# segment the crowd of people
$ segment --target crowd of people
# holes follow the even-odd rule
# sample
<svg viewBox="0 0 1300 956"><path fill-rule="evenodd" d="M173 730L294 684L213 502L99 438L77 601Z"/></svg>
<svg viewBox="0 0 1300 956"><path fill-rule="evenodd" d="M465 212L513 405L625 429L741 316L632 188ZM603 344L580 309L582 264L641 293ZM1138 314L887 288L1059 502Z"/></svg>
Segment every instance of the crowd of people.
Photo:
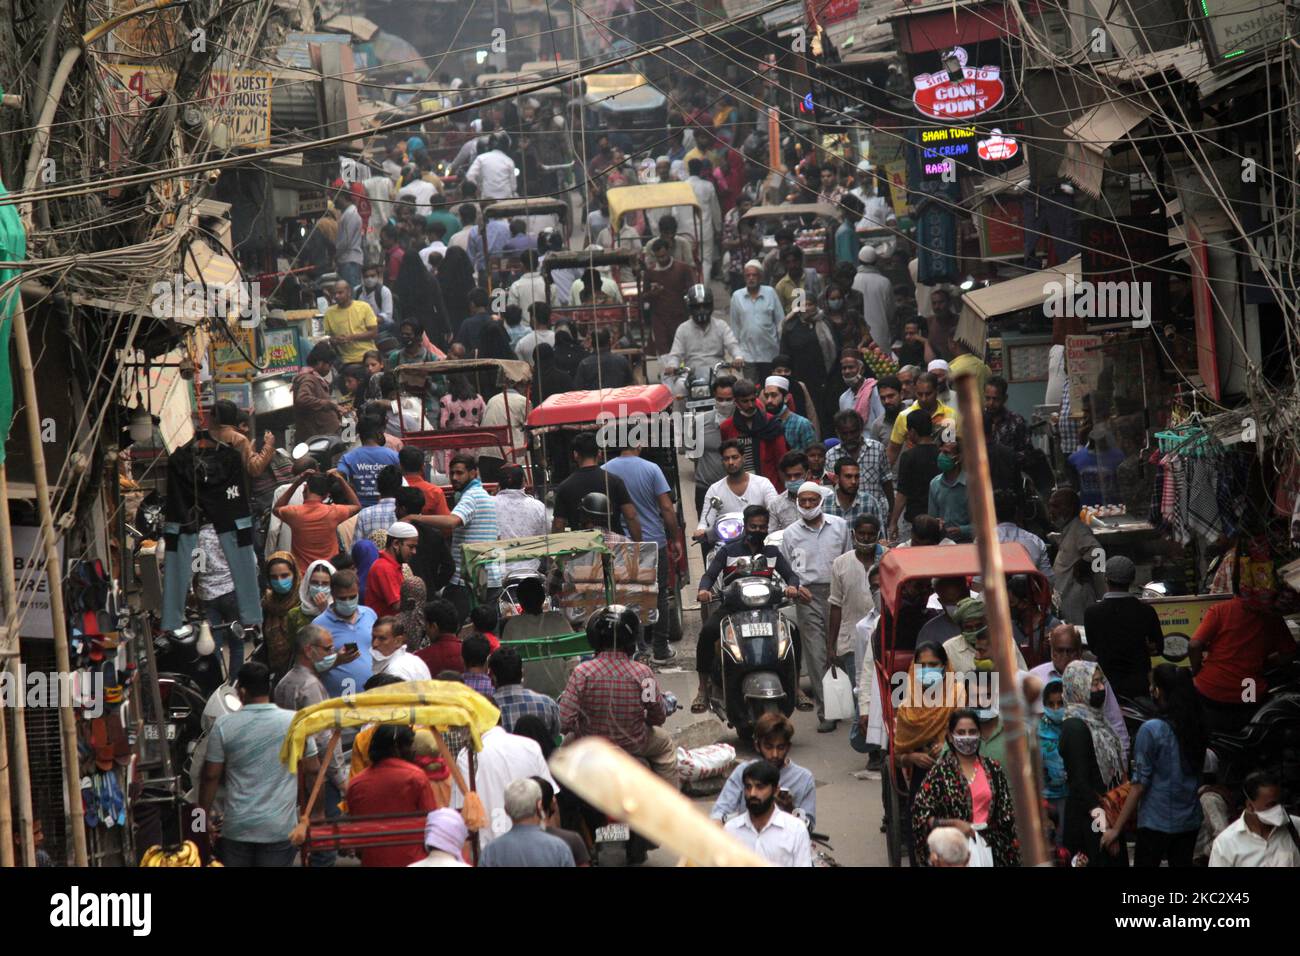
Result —
<svg viewBox="0 0 1300 956"><path fill-rule="evenodd" d="M242 641L224 640L244 708L217 721L207 751L200 806L219 811L220 853L227 863L288 865L298 785L277 759L291 712L336 696L404 681L457 680L501 709L500 726L483 735L475 786L489 819L477 828L480 866L585 866L591 861L590 809L555 783L545 761L561 741L595 734L610 740L676 786L676 748L663 725L677 702L661 688L654 667L671 662L669 568L684 568L685 537L669 475L640 448L602 448L590 431L542 450L523 429L530 409L555 393L632 384L636 374L608 332L552 321L552 308L622 301L620 284L601 268L542 270L547 256L571 248L631 246L644 255L645 347L661 366L705 375L712 406L694 416L694 539L709 560L697 590L706 615L694 656L700 686L690 711L707 711L722 613L708 606L731 558L767 554L797 611L795 651L809 694L799 689L795 707L816 713L819 734L841 729L826 712L823 675L841 669L853 677L858 712L846 740L904 795L901 825L917 865L1016 865L1020 861L1014 806L1001 759L1007 745L996 704L905 698L886 729L874 688L880 624L879 564L890 548L941 548L975 539L953 375L980 380L999 541L1020 543L1053 591L1056 614L1044 610L1021 579L1008 580L1018 645L1028 651L1039 633L1051 660L1022 673L1047 812L1062 862L1127 866L1130 837L1138 865L1189 865L1196 852L1218 865L1300 865L1275 777L1251 777L1241 819L1204 842L1200 779L1207 732L1240 726L1250 713L1231 690L1295 647L1278 615L1238 596L1213 610L1192 641L1192 669L1149 663L1160 632L1154 613L1133 595L1134 563L1118 555L1094 569L1095 537L1080 517L1080 488L1061 483L1045 508L1061 539L1053 552L1030 512L1036 456L1023 418L1007 407L1008 387L957 334L960 292L916 283L916 260L874 233L895 223L886 188L869 165L792 153L784 176L768 176L749 159L737 106L712 112L687 88L663 151L626 152L618 134L600 137L583 173L589 216L568 241L558 229L530 235L526 220L482 219L479 201L512 198L545 181L526 131L545 117L488 109L444 177L420 135L385 143L381 173L345 187L303 251L329 283L324 330L292 385L297 438L354 434L323 457L288 460L268 433L256 448L241 410L218 402L213 436L238 450L254 493L263 640L258 659L245 662ZM585 626L591 650L554 698L529 688L497 612L503 569L490 566L481 593L465 568L465 544L595 527L609 542L654 542L658 555L658 620L650 625L621 605L599 610ZM327 733L310 744L303 767L325 777L323 812L428 814L424 846L363 851L364 865L464 866L468 856L464 740L435 741L429 728L382 726L348 734L326 765ZM813 775L789 759L793 725L768 714L753 731L759 758L735 768L712 812L734 836L777 865L811 866L809 829L817 815ZM911 656L906 687L926 688L992 669L987 617L977 581L938 577L906 584L896 625ZM216 536L198 536L206 560L193 585L194 599L217 631L247 617ZM702 213L609 218L608 187L679 180L690 184ZM809 219L794 215L765 237L745 214L756 203L830 202L842 215L824 226L823 269L808 264ZM403 435L509 425L510 447L429 454ZM440 374L437 364L456 357L525 362L526 375ZM1117 700L1151 696L1156 713L1131 737ZM519 587L520 618L546 614L547 588L533 581ZM738 512L746 535L716 549L716 522ZM649 846L634 839L628 858L644 861ZM554 495L537 497L543 464ZM888 736L897 760L880 759Z"/></svg>

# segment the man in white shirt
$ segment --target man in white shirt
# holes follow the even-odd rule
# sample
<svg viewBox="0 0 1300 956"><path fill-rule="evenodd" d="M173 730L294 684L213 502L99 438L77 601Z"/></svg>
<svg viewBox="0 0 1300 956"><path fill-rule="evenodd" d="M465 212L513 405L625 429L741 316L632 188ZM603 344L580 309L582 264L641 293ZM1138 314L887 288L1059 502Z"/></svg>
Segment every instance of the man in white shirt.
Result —
<svg viewBox="0 0 1300 956"><path fill-rule="evenodd" d="M766 760L757 760L747 765L741 775L747 813L732 818L723 826L726 831L770 864L783 867L812 867L811 843L807 827L802 821L776 804L780 780L779 770Z"/></svg>
<svg viewBox="0 0 1300 956"><path fill-rule="evenodd" d="M705 501L694 537L695 541L702 540L720 516L733 512L742 512L750 504L766 504L768 500L777 496L774 487L764 476L747 473L740 441L735 438L721 441L720 450L725 476L710 486L705 493Z"/></svg>
<svg viewBox="0 0 1300 956"><path fill-rule="evenodd" d="M524 489L525 479L524 469L520 465L506 464L500 471L496 498L498 531L501 540L548 534L551 525L544 502L527 494ZM537 559L511 562L506 565L506 574L534 572L539 569L541 562Z"/></svg>
<svg viewBox="0 0 1300 956"><path fill-rule="evenodd" d="M510 427L510 448L518 452L527 448L528 436L525 427L530 405L521 390L526 383L507 381L505 389L490 398L485 405L481 421L483 427ZM503 462L510 460L506 447L500 447L497 455L491 455L492 448L484 449L479 459L496 458ZM488 481L492 480L490 467L485 469Z"/></svg>
<svg viewBox="0 0 1300 956"><path fill-rule="evenodd" d="M503 151L504 141L501 133L494 133L489 141L489 149L485 152L480 152L467 171L466 180L475 184L479 189L480 196L486 200L514 198L517 194L516 181L518 171L512 159Z"/></svg>
<svg viewBox="0 0 1300 956"><path fill-rule="evenodd" d="M810 679L819 722L818 733L834 732L838 722L825 719L822 679L828 665L826 633L833 561L852 548L848 525L841 517L823 514L824 498L820 485L807 480L797 491L797 501L801 520L785 529L780 548L812 596L812 600L797 606L796 611L804 670Z"/></svg>
<svg viewBox="0 0 1300 956"><path fill-rule="evenodd" d="M719 200L714 185L702 177L703 161L698 159L692 159L688 164L689 175L686 181L695 193L701 212L701 232L696 238L699 245L702 261L702 274L704 281L708 282L712 274L715 242L722 229L722 214Z"/></svg>
<svg viewBox="0 0 1300 956"><path fill-rule="evenodd" d="M1214 840L1209 861L1210 867L1300 867L1299 817L1288 814L1281 802L1282 793L1279 779L1270 771L1257 771L1247 776L1244 785L1246 806L1240 818L1225 828Z"/></svg>
<svg viewBox="0 0 1300 956"><path fill-rule="evenodd" d="M1050 584L1053 580L1053 571L1046 544L1035 534L1019 526L1016 522L1019 505L1016 494L1008 489L1000 489L994 493L995 514L997 522L995 530L998 541L1003 543L1014 542L1021 544L1037 567L1044 575Z"/></svg>
<svg viewBox="0 0 1300 956"><path fill-rule="evenodd" d="M525 316L531 316L533 303L547 301L545 280L536 262L536 253L530 249L521 254L521 258L527 271L510 285L507 294L507 305L517 305Z"/></svg>
<svg viewBox="0 0 1300 956"><path fill-rule="evenodd" d="M415 203L415 214L420 217L429 215L432 211L432 198L438 193L434 184L422 179L415 179L403 187L398 191L397 198L400 203Z"/></svg>
<svg viewBox="0 0 1300 956"><path fill-rule="evenodd" d="M551 306L544 300L534 302L525 312L530 316L532 329L515 344L516 355L533 366L537 345L544 344L555 346L555 333L551 328Z"/></svg>
<svg viewBox="0 0 1300 956"><path fill-rule="evenodd" d="M403 681L426 681L432 679L428 666L422 659L407 650L406 644L407 636L397 632L394 618L386 617L378 620L372 627L371 659L374 673L394 676Z"/></svg>
<svg viewBox="0 0 1300 956"><path fill-rule="evenodd" d="M394 319L394 309L392 292L383 281L383 271L381 266L372 264L365 267L363 274L363 286L359 291L359 298L368 304L379 320L379 326L381 330L392 326Z"/></svg>
<svg viewBox="0 0 1300 956"><path fill-rule="evenodd" d="M505 810L505 791L510 782L534 776L544 777L558 793L560 789L553 779L538 743L530 738L511 734L498 725L482 733L482 749L476 756L477 763L474 788L488 816L488 826L479 831L480 850L512 828L512 822ZM469 781L468 750L463 748L456 759L461 779ZM451 808L459 810L464 806L465 798L453 776Z"/></svg>
<svg viewBox="0 0 1300 956"><path fill-rule="evenodd" d="M859 252L859 268L854 278L852 288L863 296L863 318L874 343L884 352L889 353L893 343L891 323L895 308L892 284L889 279L882 274L877 266L878 254L872 245L864 245Z"/></svg>
<svg viewBox="0 0 1300 956"><path fill-rule="evenodd" d="M463 203L457 211L457 215L463 227L446 241L449 246L456 246L468 252L470 237L476 227L478 220L477 207L472 203Z"/></svg>
<svg viewBox="0 0 1300 956"><path fill-rule="evenodd" d="M688 299L692 299L689 321L680 324L675 333L669 356L660 363L669 368L674 364L694 370L696 375L707 375L708 370L720 362L733 362L738 370L743 364L740 344L729 324L712 316L712 294L706 285L696 285L688 293Z"/></svg>

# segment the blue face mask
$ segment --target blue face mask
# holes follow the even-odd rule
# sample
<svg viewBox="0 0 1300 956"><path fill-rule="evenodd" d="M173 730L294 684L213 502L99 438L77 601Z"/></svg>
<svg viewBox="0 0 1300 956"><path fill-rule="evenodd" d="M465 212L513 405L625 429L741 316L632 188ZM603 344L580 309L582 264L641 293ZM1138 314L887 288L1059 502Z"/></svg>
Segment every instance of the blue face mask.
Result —
<svg viewBox="0 0 1300 956"><path fill-rule="evenodd" d="M1050 721L1054 723L1062 723L1065 715L1063 707L1052 708L1050 707L1044 707L1044 716Z"/></svg>
<svg viewBox="0 0 1300 956"><path fill-rule="evenodd" d="M786 481L785 486L786 492L792 494L796 494L799 487L804 483L804 478L796 481Z"/></svg>
<svg viewBox="0 0 1300 956"><path fill-rule="evenodd" d="M346 600L336 600L333 606L336 614L342 618L351 618L357 611L359 603L358 599L354 598Z"/></svg>
<svg viewBox="0 0 1300 956"><path fill-rule="evenodd" d="M943 680L944 668L940 665L921 665L919 669L919 678L923 687L931 687Z"/></svg>
<svg viewBox="0 0 1300 956"><path fill-rule="evenodd" d="M273 592L277 594L288 594L293 588L293 581L290 576L289 578L274 578L270 580L270 587Z"/></svg>
<svg viewBox="0 0 1300 956"><path fill-rule="evenodd" d="M338 656L338 653L332 653L318 661L314 662L315 669L322 674L332 669Z"/></svg>

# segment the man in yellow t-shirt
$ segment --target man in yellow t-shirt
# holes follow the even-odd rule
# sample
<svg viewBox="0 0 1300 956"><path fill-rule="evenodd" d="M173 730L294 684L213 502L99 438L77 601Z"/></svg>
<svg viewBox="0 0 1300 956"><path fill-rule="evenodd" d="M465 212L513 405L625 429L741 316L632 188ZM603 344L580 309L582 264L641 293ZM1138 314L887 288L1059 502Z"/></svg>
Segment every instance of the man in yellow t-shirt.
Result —
<svg viewBox="0 0 1300 956"><path fill-rule="evenodd" d="M887 453L890 466L894 466L907 441L907 417L913 410L922 409L930 412L932 421L937 425L949 422L956 428L959 424L957 410L938 401L938 382L934 375L927 372L917 377L915 385L916 401L901 411L896 419L891 433ZM936 441L940 441L940 436L936 433Z"/></svg>
<svg viewBox="0 0 1300 956"><path fill-rule="evenodd" d="M334 287L334 304L325 311L324 324L330 345L335 348L344 364L361 364L367 351L372 349L378 337L378 320L373 310L367 303L353 299L353 290L347 281L339 280Z"/></svg>

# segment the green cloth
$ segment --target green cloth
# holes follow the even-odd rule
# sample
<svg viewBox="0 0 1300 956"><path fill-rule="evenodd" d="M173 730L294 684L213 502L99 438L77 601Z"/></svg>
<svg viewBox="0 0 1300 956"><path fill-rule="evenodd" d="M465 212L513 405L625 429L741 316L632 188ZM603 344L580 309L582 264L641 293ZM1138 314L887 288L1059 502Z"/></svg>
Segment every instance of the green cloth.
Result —
<svg viewBox="0 0 1300 956"><path fill-rule="evenodd" d="M952 615L952 619L969 639L986 629L986 612L985 603L980 599L968 597L959 601ZM967 626L979 623L983 626L976 628L969 628Z"/></svg>
<svg viewBox="0 0 1300 956"><path fill-rule="evenodd" d="M459 218L450 212L443 210L436 210L425 216L426 225L431 225L435 222L440 222L447 228L443 241L447 242L458 232L463 228Z"/></svg>
<svg viewBox="0 0 1300 956"><path fill-rule="evenodd" d="M21 300L19 287L16 283L0 304L0 464L4 463L7 444L12 423L14 404L12 376L9 361L9 345L12 328L12 318ZM0 206L0 261L18 261L26 258L26 235L15 204ZM0 285L16 279L21 271L16 269L0 269ZM8 194L4 184L0 181L0 198Z"/></svg>

